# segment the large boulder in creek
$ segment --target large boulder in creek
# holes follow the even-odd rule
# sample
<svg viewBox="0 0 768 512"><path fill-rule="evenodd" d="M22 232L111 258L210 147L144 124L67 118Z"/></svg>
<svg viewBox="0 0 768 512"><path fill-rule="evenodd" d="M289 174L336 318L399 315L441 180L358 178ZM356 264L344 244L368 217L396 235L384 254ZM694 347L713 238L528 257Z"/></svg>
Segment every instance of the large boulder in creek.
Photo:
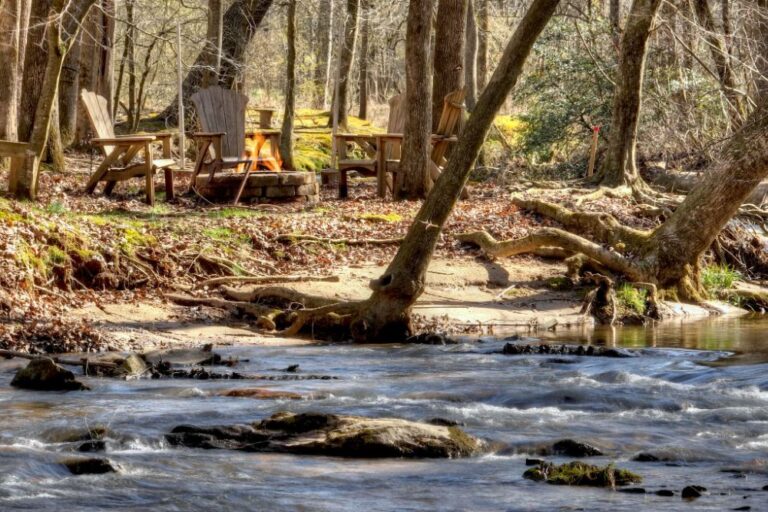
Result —
<svg viewBox="0 0 768 512"><path fill-rule="evenodd" d="M51 358L39 358L31 361L28 365L17 372L11 383L12 386L25 389L44 391L61 391L86 390L90 388L76 380L74 374L58 365Z"/></svg>
<svg viewBox="0 0 768 512"><path fill-rule="evenodd" d="M372 418L315 413L298 414L281 412L261 422L247 425L207 427L181 426L175 428L166 437L171 444L184 447L208 449L227 449L260 452L273 452L358 458L447 458L471 456L479 452L484 446L484 442L465 433L457 427L439 426L391 418Z"/></svg>

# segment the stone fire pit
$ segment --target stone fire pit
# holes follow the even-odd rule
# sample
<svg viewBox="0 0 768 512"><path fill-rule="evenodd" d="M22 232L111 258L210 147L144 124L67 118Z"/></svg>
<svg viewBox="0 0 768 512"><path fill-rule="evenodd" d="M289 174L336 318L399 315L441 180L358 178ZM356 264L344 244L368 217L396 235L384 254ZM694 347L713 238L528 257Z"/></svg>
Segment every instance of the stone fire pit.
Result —
<svg viewBox="0 0 768 512"><path fill-rule="evenodd" d="M313 203L319 201L319 186L314 172L281 171L277 172L256 171L251 174L241 197L241 202L279 202L296 201ZM243 173L231 171L226 172L216 172L212 183L208 183L208 175L198 176L195 181L195 187L201 195L214 202L219 201L225 202L233 200L242 182Z"/></svg>

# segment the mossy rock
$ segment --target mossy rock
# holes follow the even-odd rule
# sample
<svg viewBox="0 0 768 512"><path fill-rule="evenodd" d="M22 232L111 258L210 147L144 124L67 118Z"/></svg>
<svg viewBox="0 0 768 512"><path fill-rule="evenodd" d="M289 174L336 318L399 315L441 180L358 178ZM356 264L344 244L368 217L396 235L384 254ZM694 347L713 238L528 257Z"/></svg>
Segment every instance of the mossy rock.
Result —
<svg viewBox="0 0 768 512"><path fill-rule="evenodd" d="M524 478L536 481L545 481L550 484L557 485L603 487L614 487L638 483L642 482L642 477L630 471L616 468L611 464L602 467L577 461L559 465L559 466L548 462L544 462L533 468L528 469L523 475Z"/></svg>

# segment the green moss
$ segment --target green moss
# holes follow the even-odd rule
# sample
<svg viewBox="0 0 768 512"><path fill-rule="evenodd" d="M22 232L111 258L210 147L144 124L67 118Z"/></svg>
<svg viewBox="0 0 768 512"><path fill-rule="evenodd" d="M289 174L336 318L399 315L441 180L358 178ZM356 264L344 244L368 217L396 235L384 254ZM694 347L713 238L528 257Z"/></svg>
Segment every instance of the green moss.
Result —
<svg viewBox="0 0 768 512"><path fill-rule="evenodd" d="M402 216L396 213L378 214L360 214L355 217L369 222L376 223L395 223L399 222L403 220Z"/></svg>
<svg viewBox="0 0 768 512"><path fill-rule="evenodd" d="M59 201L52 201L45 209L45 211L50 214L62 214L67 212L68 210L64 204Z"/></svg>
<svg viewBox="0 0 768 512"><path fill-rule="evenodd" d="M711 297L717 297L720 292L727 290L733 287L734 283L741 278L741 274L737 271L728 265L711 265L704 268L701 273L701 278L702 284Z"/></svg>
<svg viewBox="0 0 768 512"><path fill-rule="evenodd" d="M155 237L149 234L143 233L133 228L125 228L123 232L123 237L119 247L128 254L133 254L137 248L145 247L154 245L157 241Z"/></svg>
<svg viewBox="0 0 768 512"><path fill-rule="evenodd" d="M625 283L619 287L616 293L616 297L618 302L619 308L622 310L642 315L646 312L647 290L636 288L627 283Z"/></svg>
<svg viewBox="0 0 768 512"><path fill-rule="evenodd" d="M461 429L455 426L447 427L448 429L450 439L456 444L456 449L459 455L466 456L473 454L477 450L478 446L477 440L467 434Z"/></svg>
<svg viewBox="0 0 768 512"><path fill-rule="evenodd" d="M622 469L617 469L611 464L602 467L575 461L558 466L545 462L536 467L529 469L523 474L523 478L539 481L545 481L550 484L557 485L606 487L611 487L627 485L642 482L642 477L630 471Z"/></svg>
<svg viewBox="0 0 768 512"><path fill-rule="evenodd" d="M211 211L206 214L209 218L219 219L240 218L255 218L265 215L261 212L240 208L224 208Z"/></svg>
<svg viewBox="0 0 768 512"><path fill-rule="evenodd" d="M70 259L66 252L58 247L54 246L50 246L47 251L46 262L51 265L65 265L69 263Z"/></svg>

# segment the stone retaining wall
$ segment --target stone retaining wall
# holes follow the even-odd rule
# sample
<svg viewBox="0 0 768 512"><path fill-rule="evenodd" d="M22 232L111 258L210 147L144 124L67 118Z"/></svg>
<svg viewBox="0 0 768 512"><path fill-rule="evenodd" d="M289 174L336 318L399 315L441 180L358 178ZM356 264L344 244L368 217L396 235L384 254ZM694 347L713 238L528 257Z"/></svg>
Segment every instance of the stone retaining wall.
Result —
<svg viewBox="0 0 768 512"><path fill-rule="evenodd" d="M270 202L293 201L315 202L319 201L319 186L315 173L311 172L294 172L290 171L274 172L257 171L251 174L241 197L241 202ZM195 185L199 193L211 201L229 201L233 200L242 182L243 174L236 172L221 172L215 174L213 182L208 184L208 175L197 176Z"/></svg>

